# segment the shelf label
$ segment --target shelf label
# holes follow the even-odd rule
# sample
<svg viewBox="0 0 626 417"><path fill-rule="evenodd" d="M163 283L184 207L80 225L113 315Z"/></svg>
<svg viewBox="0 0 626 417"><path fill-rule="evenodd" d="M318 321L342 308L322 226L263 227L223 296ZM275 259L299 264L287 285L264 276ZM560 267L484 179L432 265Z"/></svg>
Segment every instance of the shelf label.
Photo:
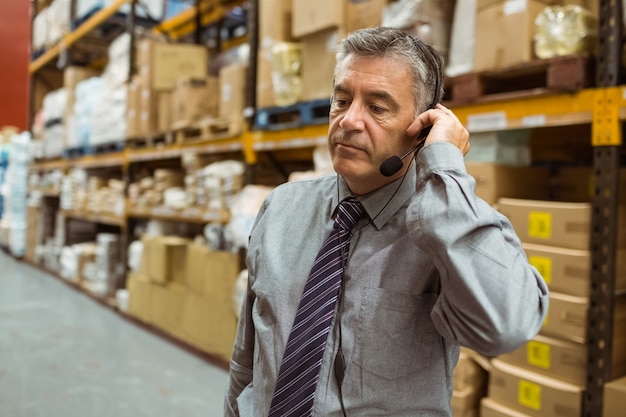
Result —
<svg viewBox="0 0 626 417"><path fill-rule="evenodd" d="M486 113L468 116L467 121L468 126L467 127L470 132L489 131L501 130L507 128L507 120L506 113L502 111L498 112Z"/></svg>
<svg viewBox="0 0 626 417"><path fill-rule="evenodd" d="M551 233L552 217L550 213L546 212L530 212L528 219L528 235L531 237L543 239L548 239L551 237Z"/></svg>
<svg viewBox="0 0 626 417"><path fill-rule="evenodd" d="M202 213L202 211L198 208L190 208L185 210L180 214L184 217L193 218L197 218L201 217Z"/></svg>
<svg viewBox="0 0 626 417"><path fill-rule="evenodd" d="M552 280L552 260L550 257L538 256L529 256L529 263L536 268L541 275L544 279L547 284L551 284Z"/></svg>
<svg viewBox="0 0 626 417"><path fill-rule="evenodd" d="M518 400L519 404L526 407L537 411L541 409L541 386L537 384L524 380L520 380L518 387Z"/></svg>
<svg viewBox="0 0 626 417"><path fill-rule="evenodd" d="M532 340L527 343L527 364L538 367L544 369L550 369L551 365L551 348L548 344Z"/></svg>
<svg viewBox="0 0 626 417"><path fill-rule="evenodd" d="M152 214L156 216L175 216L177 213L173 210L169 208L163 207L156 207L152 209Z"/></svg>
<svg viewBox="0 0 626 417"><path fill-rule="evenodd" d="M529 127L538 127L545 126L546 124L546 116L544 115L531 115L533 116L529 116L523 117L521 122L522 126Z"/></svg>

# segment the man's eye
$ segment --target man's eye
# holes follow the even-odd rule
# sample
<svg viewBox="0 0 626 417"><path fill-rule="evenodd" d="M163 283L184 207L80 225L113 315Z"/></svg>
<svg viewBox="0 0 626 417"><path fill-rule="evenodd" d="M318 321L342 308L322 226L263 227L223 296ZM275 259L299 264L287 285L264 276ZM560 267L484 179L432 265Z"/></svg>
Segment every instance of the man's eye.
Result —
<svg viewBox="0 0 626 417"><path fill-rule="evenodd" d="M333 103L335 107L344 107L348 105L348 101L344 99L341 99L337 98L335 99L334 99Z"/></svg>
<svg viewBox="0 0 626 417"><path fill-rule="evenodd" d="M385 112L385 108L377 105L373 105L372 104L371 109L374 114L381 114Z"/></svg>

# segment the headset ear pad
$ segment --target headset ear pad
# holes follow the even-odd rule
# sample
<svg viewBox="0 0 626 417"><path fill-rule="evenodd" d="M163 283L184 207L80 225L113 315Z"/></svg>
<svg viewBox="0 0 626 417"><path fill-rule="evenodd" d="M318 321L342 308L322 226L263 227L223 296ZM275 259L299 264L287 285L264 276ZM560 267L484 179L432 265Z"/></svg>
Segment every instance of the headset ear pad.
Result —
<svg viewBox="0 0 626 417"><path fill-rule="evenodd" d="M428 108L434 108L442 100L444 92L443 85L444 74L443 71L443 59L441 55L435 47L422 41L418 38L410 35L409 36L418 54L418 58L422 60L426 65L427 78L426 83L430 85L434 85L432 101Z"/></svg>
<svg viewBox="0 0 626 417"><path fill-rule="evenodd" d="M434 108L442 100L444 92L444 85L443 81L444 77L443 68L443 60L439 52L431 45L427 44L423 44L427 51L426 54L431 57L431 63L432 67L430 69L429 74L432 74L433 80L432 80L435 87L434 90L433 100L429 108Z"/></svg>

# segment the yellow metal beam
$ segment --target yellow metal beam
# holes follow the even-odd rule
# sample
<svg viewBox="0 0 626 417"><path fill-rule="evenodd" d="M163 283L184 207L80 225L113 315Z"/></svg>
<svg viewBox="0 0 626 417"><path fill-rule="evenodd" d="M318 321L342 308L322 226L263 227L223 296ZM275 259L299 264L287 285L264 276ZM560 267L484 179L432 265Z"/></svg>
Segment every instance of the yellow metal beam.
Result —
<svg viewBox="0 0 626 417"><path fill-rule="evenodd" d="M244 137L244 154L248 163L252 164L257 162L257 152L276 150L281 150L308 147L313 147L327 142L328 124L322 124L320 125L312 125L296 128L272 131L258 131L250 132L249 136Z"/></svg>
<svg viewBox="0 0 626 417"><path fill-rule="evenodd" d="M534 97L479 103L451 107L455 113L470 132L486 131L567 125L576 124L591 123L595 106L596 89L587 89L571 94L538 95Z"/></svg>
<svg viewBox="0 0 626 417"><path fill-rule="evenodd" d="M455 113L470 132L491 131L514 129L569 125L576 124L592 124L592 145L597 146L618 146L622 144L622 136L621 121L626 120L626 90L624 86L616 87L587 89L571 94L564 94L544 95L506 101L497 101L458 106L451 106Z"/></svg>
<svg viewBox="0 0 626 417"><path fill-rule="evenodd" d="M155 27L153 32L162 33L166 33L171 39L178 39L187 35L196 30L196 7L192 7ZM214 2L204 2L200 3L199 7L201 15L200 24L204 26L222 19L228 12L234 8L243 4L245 0L238 0L225 5Z"/></svg>

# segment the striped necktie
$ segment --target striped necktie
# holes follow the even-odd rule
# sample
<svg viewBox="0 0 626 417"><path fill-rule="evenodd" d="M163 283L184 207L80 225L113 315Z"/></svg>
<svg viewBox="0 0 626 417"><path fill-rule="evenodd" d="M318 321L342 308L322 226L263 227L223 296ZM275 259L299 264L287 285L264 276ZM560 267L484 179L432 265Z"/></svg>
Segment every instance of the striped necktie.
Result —
<svg viewBox="0 0 626 417"><path fill-rule="evenodd" d="M311 416L315 392L323 355L331 325L343 275L343 265L342 256L346 260L351 229L366 211L356 199L349 199L340 203L331 233L324 242L316 258L303 292L278 375L277 382L268 417L294 417Z"/></svg>

